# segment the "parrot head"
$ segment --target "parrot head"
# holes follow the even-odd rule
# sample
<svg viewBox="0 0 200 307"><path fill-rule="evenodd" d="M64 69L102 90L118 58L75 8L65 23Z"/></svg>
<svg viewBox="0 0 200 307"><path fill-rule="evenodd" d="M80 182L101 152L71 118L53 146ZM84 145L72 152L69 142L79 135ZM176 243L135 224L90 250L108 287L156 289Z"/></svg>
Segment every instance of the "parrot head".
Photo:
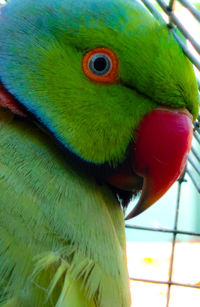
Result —
<svg viewBox="0 0 200 307"><path fill-rule="evenodd" d="M134 211L129 216L137 215L154 203L166 192L183 171L191 144L192 132L192 123L198 115L198 89L192 66L166 25L159 22L137 1L127 0L84 0L80 1L70 0L61 1L57 0L12 0L1 10L0 25L0 78L1 82L0 95L1 104L21 116L25 116L36 122L49 133L73 160L87 168L101 174L101 179L122 199L122 203L127 204L131 197L142 189L141 197Z"/></svg>

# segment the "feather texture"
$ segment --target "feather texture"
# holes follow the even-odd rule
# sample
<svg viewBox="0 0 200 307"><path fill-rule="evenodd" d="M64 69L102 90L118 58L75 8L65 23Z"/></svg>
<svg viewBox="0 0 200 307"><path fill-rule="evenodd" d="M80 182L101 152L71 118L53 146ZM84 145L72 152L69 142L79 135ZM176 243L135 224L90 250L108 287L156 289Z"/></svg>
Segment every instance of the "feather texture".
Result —
<svg viewBox="0 0 200 307"><path fill-rule="evenodd" d="M67 306L129 306L128 276L126 267L125 252L124 222L121 209L114 196L104 185L100 186L91 179L76 171L70 166L48 136L35 127L20 119L13 120L13 115L1 108L0 115L0 166L1 170L0 181L0 282L1 294L0 298L2 306L41 306L45 301L45 306L65 306L65 302L71 300L75 303Z"/></svg>

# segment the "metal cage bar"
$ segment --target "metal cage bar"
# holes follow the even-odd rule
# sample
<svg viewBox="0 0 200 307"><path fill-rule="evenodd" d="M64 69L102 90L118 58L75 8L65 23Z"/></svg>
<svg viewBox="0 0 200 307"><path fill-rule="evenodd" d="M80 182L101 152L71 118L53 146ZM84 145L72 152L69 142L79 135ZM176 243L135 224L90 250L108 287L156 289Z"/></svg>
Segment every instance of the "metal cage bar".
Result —
<svg viewBox="0 0 200 307"><path fill-rule="evenodd" d="M139 278L130 277L130 280L148 283L161 284L168 284L167 299L166 307L169 307L171 286L179 286L200 289L200 285L173 282L172 275L174 263L174 254L177 237L178 234L193 236L200 238L200 232L193 232L181 230L178 229L178 220L179 216L180 200L182 184L185 180L185 175L187 174L193 183L199 193L200 193L200 153L196 150L194 145L192 145L191 153L190 153L187 165L183 175L179 178L175 214L174 225L173 229L150 227L144 227L137 225L126 225L126 229L135 229L155 232L172 233L172 238L171 243L172 243L168 277L168 281L155 280ZM168 16L168 21L167 25L174 35L184 52L195 66L200 71L200 45L193 37L177 17L174 11L176 0L170 0L168 4L162 0L155 0L157 4L156 6L149 0L140 0L154 16L155 18L161 22L166 22L162 15L164 14ZM200 13L188 0L177 0L182 6L189 10L195 19L200 23ZM200 114L194 125L194 138L196 142L196 146L200 148ZM180 33L185 36L186 40L190 42L199 55L199 57L195 56L189 49L179 34ZM197 76L197 81L200 89L200 81ZM156 8L160 6L160 10Z"/></svg>

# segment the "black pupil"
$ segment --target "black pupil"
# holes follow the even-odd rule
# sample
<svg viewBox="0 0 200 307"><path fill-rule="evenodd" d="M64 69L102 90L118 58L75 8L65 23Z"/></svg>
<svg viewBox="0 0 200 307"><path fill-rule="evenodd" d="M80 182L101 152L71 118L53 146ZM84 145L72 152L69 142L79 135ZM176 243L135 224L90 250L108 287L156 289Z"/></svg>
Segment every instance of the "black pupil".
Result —
<svg viewBox="0 0 200 307"><path fill-rule="evenodd" d="M106 61L103 57L100 57L96 59L95 58L94 65L95 70L100 71L100 72L105 70L106 66L107 66L107 62Z"/></svg>
<svg viewBox="0 0 200 307"><path fill-rule="evenodd" d="M107 55L103 54L97 54L93 56L92 56L89 61L88 66L91 72L98 76L105 76L110 70L112 65L111 62L110 58Z"/></svg>

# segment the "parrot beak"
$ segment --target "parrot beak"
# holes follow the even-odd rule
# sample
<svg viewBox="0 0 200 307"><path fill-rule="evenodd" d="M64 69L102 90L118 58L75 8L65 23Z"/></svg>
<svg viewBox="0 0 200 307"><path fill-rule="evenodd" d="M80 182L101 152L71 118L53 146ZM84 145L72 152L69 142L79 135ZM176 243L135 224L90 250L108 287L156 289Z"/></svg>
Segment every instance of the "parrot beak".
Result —
<svg viewBox="0 0 200 307"><path fill-rule="evenodd" d="M136 216L148 208L164 195L165 193L178 178L184 170L187 160L188 155L190 150L193 133L192 121L193 119L191 114L185 109L170 109L160 107L145 116L139 126L137 133L137 139L135 144L132 144L132 150L133 154L132 167L133 171L139 176L143 177L143 185L141 197L136 205L126 218L127 220Z"/></svg>
<svg viewBox="0 0 200 307"><path fill-rule="evenodd" d="M20 116L25 117L26 117L26 115L20 108L18 103L14 97L5 89L1 83L0 84L0 107L7 108L9 109L14 113Z"/></svg>

